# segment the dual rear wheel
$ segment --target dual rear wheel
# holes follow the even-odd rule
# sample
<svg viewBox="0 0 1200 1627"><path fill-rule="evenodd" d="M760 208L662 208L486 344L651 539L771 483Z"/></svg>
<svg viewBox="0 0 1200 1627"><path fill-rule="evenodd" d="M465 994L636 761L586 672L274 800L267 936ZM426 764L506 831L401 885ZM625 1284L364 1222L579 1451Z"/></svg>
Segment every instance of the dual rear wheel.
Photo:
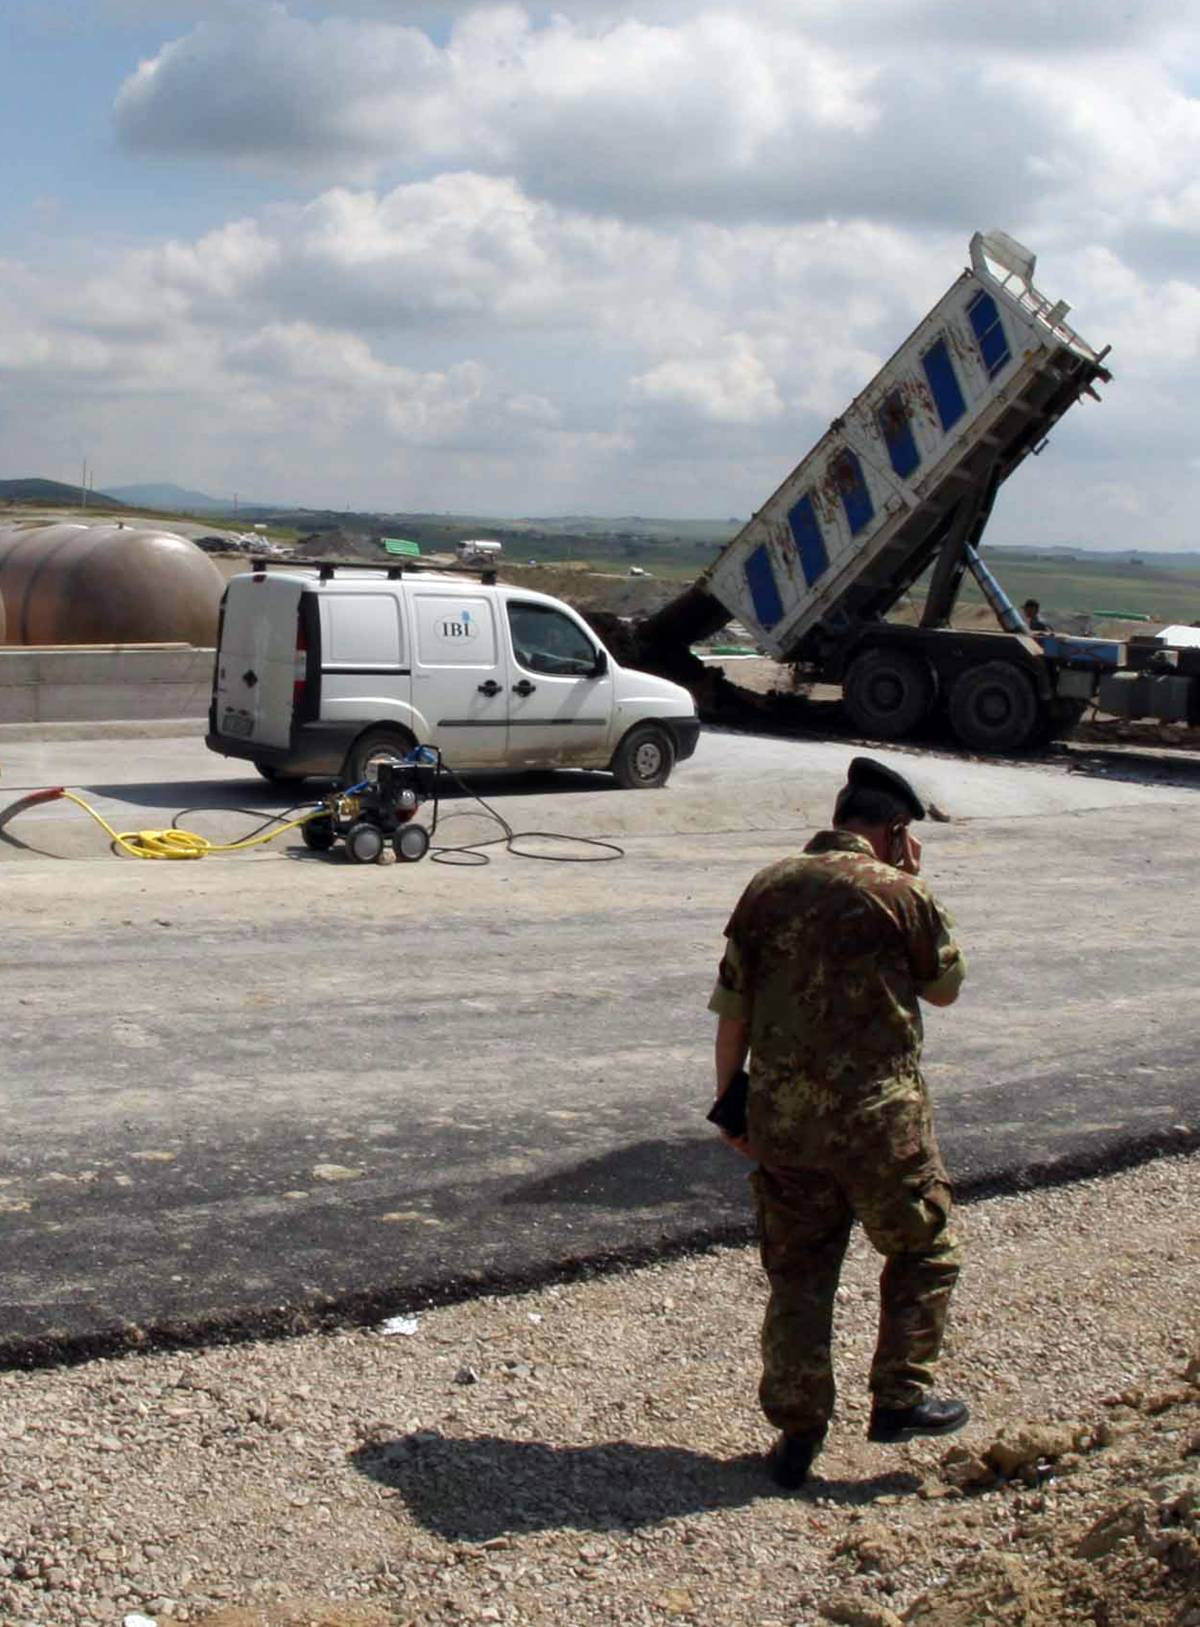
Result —
<svg viewBox="0 0 1200 1627"><path fill-rule="evenodd" d="M1011 661L995 660L965 669L953 681L948 694L947 715L953 734L966 749L989 752L1016 752L1033 741L1043 723L1043 709L1031 677ZM931 713L938 693L932 669L921 657L902 649L875 646L856 657L846 675L843 690L844 707L852 723L865 734L888 740L902 739L914 732Z"/></svg>

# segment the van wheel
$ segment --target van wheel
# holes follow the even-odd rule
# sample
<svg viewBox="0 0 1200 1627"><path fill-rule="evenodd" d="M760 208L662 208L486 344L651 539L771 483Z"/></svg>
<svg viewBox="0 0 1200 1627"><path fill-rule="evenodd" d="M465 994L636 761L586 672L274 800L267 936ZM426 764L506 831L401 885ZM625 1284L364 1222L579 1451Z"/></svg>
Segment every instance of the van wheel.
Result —
<svg viewBox="0 0 1200 1627"><path fill-rule="evenodd" d="M631 729L621 741L614 755L611 767L618 784L626 789L659 788L667 783L675 761L675 748L671 736L658 725L644 724Z"/></svg>
<svg viewBox="0 0 1200 1627"><path fill-rule="evenodd" d="M405 730L389 728L376 728L365 731L351 746L344 765L342 779L347 786L367 781L375 782L379 763L399 764L416 746L417 741Z"/></svg>
<svg viewBox="0 0 1200 1627"><path fill-rule="evenodd" d="M273 765L261 762L255 762L254 766L258 774L269 784L284 784L299 783L305 776L298 774L290 773Z"/></svg>

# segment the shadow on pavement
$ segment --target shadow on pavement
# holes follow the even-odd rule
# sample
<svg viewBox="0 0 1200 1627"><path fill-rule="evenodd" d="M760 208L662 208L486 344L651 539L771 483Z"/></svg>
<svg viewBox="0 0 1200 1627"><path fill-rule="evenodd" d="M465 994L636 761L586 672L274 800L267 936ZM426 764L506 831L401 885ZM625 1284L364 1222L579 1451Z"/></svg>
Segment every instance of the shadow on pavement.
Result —
<svg viewBox="0 0 1200 1627"><path fill-rule="evenodd" d="M713 1134L692 1140L645 1140L556 1171L548 1176L507 1191L501 1200L504 1205L573 1203L620 1209L664 1206L702 1195L719 1183L723 1190L728 1188L730 1170L738 1157Z"/></svg>
<svg viewBox="0 0 1200 1627"><path fill-rule="evenodd" d="M357 1471L398 1492L415 1519L426 1529L450 1541L485 1542L510 1533L567 1528L587 1530L633 1529L683 1515L745 1506L765 1496L778 1495L758 1454L723 1460L688 1449L617 1441L575 1448L489 1436L459 1439L424 1431L360 1448L350 1459ZM921 1481L912 1474L897 1472L858 1482L831 1481L815 1476L802 1495L866 1504L878 1497L916 1491Z"/></svg>
<svg viewBox="0 0 1200 1627"><path fill-rule="evenodd" d="M311 806L330 792L336 781L315 777L273 784L254 776L231 780L168 781L92 783L79 788L84 797L101 797L147 807L183 808L270 813L294 806ZM477 775L465 781L466 790L444 777L438 797L444 805L471 800L476 794L487 800L521 796L606 791L619 789L610 774L588 770L541 770L501 776Z"/></svg>

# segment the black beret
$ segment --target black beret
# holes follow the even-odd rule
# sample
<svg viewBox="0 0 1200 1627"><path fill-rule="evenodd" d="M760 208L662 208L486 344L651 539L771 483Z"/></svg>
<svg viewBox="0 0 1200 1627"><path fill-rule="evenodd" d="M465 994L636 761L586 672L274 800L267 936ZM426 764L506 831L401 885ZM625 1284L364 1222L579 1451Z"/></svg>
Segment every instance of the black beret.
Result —
<svg viewBox="0 0 1200 1627"><path fill-rule="evenodd" d="M907 779L878 761L862 756L851 759L847 776L847 785L852 788L882 792L894 797L904 805L914 820L923 820L926 816L926 807Z"/></svg>

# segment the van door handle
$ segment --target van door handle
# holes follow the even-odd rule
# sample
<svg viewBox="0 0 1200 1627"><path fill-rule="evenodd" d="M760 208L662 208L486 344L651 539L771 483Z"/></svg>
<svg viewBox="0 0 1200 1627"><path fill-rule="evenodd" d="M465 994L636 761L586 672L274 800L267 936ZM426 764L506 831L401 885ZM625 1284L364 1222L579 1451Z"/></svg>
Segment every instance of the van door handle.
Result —
<svg viewBox="0 0 1200 1627"><path fill-rule="evenodd" d="M519 683L513 686L513 693L523 697L531 694L535 692L536 688L528 679L522 679Z"/></svg>
<svg viewBox="0 0 1200 1627"><path fill-rule="evenodd" d="M486 696L491 697L501 692L502 687L496 680L489 680L478 686L478 692Z"/></svg>

